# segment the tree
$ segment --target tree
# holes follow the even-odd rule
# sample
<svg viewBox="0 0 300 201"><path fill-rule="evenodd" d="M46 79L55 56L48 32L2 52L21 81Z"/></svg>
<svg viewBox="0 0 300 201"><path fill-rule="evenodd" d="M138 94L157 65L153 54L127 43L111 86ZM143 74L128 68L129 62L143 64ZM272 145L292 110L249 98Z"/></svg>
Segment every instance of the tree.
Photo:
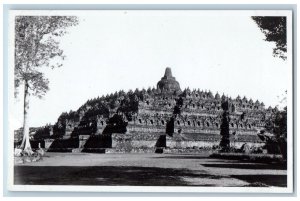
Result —
<svg viewBox="0 0 300 201"><path fill-rule="evenodd" d="M281 58L286 61L287 44L286 23L286 17L263 16L253 16L252 18L256 23L260 29L265 35L266 36L265 40L271 42L275 42L276 46L273 50L273 56Z"/></svg>
<svg viewBox="0 0 300 201"><path fill-rule="evenodd" d="M222 119L221 127L221 131L220 133L221 137L220 146L222 151L229 151L230 146L229 131L229 125L230 119L228 109L229 111L229 105L228 101L223 99L222 102L221 106L223 110Z"/></svg>
<svg viewBox="0 0 300 201"><path fill-rule="evenodd" d="M56 39L66 34L66 28L77 25L78 23L78 18L74 16L16 16L15 19L15 75L15 96L17 96L18 88L22 85L24 85L24 109L23 132L23 139L20 147L25 150L31 150L29 139L28 111L29 109L29 96L32 95L41 98L49 89L48 85L50 83L41 70L42 67L49 67L53 68L62 66L61 60L65 58L63 51L59 47L59 41Z"/></svg>
<svg viewBox="0 0 300 201"><path fill-rule="evenodd" d="M278 110L276 107L271 111L271 115L266 119L265 130L262 130L257 134L260 139L264 142L265 142L265 146L268 152L269 153L276 154L281 153L284 160L285 159L287 158L287 107L286 107L282 110Z"/></svg>
<svg viewBox="0 0 300 201"><path fill-rule="evenodd" d="M266 127L265 125L266 131L267 131L274 134L277 138L281 137L285 137L286 139L287 133L287 108L286 106L283 110L273 109L271 116L266 120Z"/></svg>

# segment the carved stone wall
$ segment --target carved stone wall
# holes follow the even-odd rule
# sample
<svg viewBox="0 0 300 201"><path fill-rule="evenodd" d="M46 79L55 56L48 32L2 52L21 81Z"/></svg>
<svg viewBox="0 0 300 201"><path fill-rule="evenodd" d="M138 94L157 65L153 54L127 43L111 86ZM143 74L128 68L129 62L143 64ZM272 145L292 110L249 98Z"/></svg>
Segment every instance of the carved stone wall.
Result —
<svg viewBox="0 0 300 201"><path fill-rule="evenodd" d="M182 112L175 120L175 131L179 131L182 133L195 133L218 134L220 133L221 118L222 111L221 106L221 98L217 93L214 97L211 92L200 92L194 91L190 93L187 89L186 94L183 98L184 102ZM147 98L142 103L140 100L138 113L134 116L132 121L128 125L128 132L134 131L139 132L150 133L165 132L166 124L172 115L175 104L177 96L164 93L159 93ZM235 99L229 99L230 109L230 133L234 132L238 135L256 135L257 131L264 127L264 119L268 112L260 102L253 103L251 99L249 101L245 98L241 99L238 97Z"/></svg>

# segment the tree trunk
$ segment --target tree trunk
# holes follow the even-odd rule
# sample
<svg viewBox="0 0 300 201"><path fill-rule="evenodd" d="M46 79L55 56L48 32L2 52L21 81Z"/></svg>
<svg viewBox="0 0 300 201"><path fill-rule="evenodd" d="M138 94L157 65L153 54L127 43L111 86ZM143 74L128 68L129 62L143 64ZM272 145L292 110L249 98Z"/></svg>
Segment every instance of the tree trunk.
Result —
<svg viewBox="0 0 300 201"><path fill-rule="evenodd" d="M31 150L31 147L29 139L29 129L28 120L29 102L29 93L28 88L29 88L27 79L25 82L24 91L24 111L23 128L23 139L21 144L21 148L24 150Z"/></svg>

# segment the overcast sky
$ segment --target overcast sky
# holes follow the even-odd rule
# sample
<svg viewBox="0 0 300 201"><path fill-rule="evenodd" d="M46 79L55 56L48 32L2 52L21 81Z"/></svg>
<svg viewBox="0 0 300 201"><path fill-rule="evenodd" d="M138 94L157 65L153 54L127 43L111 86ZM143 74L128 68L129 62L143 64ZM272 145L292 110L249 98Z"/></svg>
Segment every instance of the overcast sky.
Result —
<svg viewBox="0 0 300 201"><path fill-rule="evenodd" d="M64 51L66 58L61 68L52 70L46 70L45 73L50 82L50 90L43 99L31 98L30 103L29 122L30 126L42 126L48 123L55 123L59 115L65 111L76 110L89 99L119 90L154 87L163 75L166 67L171 67L173 75L179 82L182 89L188 87L209 90L234 97L238 95L243 96L264 102L267 107L277 105L279 101L278 97L288 89L288 80L291 67L288 62L272 56L272 49L276 44L264 41L264 35L251 18L249 14L235 14L205 13L197 11L168 11L138 11L92 12L86 11L78 15L80 22L78 26L68 29L69 33L61 38L61 47ZM22 92L14 103L14 111L11 121L15 128L22 126L23 111Z"/></svg>

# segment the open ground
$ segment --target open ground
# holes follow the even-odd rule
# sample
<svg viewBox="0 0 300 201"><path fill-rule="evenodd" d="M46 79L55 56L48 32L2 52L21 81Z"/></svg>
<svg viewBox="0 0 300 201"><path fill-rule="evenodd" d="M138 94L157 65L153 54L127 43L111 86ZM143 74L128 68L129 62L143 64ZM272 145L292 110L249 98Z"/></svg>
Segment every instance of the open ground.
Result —
<svg viewBox="0 0 300 201"><path fill-rule="evenodd" d="M230 160L209 158L209 152L204 152L199 154L102 154L80 153L47 153L41 161L21 164L15 164L14 171L14 181L15 185L101 185L114 186L118 185L143 186L214 186L243 187L268 186L287 187L287 170L283 165L277 164L256 163L247 161Z"/></svg>

